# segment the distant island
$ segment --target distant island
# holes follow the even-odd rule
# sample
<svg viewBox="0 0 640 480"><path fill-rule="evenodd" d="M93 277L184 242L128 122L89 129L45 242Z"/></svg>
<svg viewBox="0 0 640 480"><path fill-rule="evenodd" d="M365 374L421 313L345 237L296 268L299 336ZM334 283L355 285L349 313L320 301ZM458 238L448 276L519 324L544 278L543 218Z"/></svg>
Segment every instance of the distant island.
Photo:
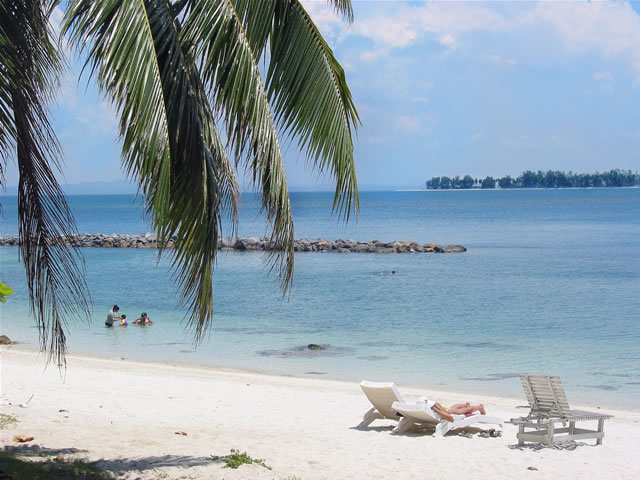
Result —
<svg viewBox="0 0 640 480"><path fill-rule="evenodd" d="M474 188L487 189L540 188L570 188L631 187L640 186L640 173L629 170L613 169L607 172L579 173L548 170L546 173L541 171L535 172L527 170L515 178L508 175L501 178L496 178L489 176L483 179L474 178L469 175L462 177L457 176L453 178L445 177L434 177L425 182L427 189L470 189Z"/></svg>

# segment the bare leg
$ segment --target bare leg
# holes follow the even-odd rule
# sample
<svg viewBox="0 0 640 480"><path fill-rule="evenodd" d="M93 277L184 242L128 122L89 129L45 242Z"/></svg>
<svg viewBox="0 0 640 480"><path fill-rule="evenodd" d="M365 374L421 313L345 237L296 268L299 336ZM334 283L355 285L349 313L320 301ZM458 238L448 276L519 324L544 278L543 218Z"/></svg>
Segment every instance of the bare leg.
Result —
<svg viewBox="0 0 640 480"><path fill-rule="evenodd" d="M450 414L448 410L438 403L436 403L432 406L432 410L437 413L443 418L449 422L453 422L454 420L452 416Z"/></svg>
<svg viewBox="0 0 640 480"><path fill-rule="evenodd" d="M471 414L475 412L479 412L484 415L487 412L484 408L483 404L476 405L472 405L468 402L464 404L456 404L449 408L449 412L455 414Z"/></svg>

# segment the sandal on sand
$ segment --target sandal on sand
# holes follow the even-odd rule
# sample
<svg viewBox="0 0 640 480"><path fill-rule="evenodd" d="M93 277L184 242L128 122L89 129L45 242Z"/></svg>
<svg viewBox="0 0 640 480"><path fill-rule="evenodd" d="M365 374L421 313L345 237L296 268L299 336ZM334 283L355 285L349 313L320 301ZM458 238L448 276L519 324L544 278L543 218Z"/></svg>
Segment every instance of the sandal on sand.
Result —
<svg viewBox="0 0 640 480"><path fill-rule="evenodd" d="M502 432L494 429L490 429L488 432L489 436L493 438L500 437L502 436Z"/></svg>
<svg viewBox="0 0 640 480"><path fill-rule="evenodd" d="M478 436L484 438L489 438L491 434L490 433L489 431L483 431L479 432Z"/></svg>
<svg viewBox="0 0 640 480"><path fill-rule="evenodd" d="M467 438L472 438L473 436L473 434L469 432L465 431L463 431L458 435Z"/></svg>

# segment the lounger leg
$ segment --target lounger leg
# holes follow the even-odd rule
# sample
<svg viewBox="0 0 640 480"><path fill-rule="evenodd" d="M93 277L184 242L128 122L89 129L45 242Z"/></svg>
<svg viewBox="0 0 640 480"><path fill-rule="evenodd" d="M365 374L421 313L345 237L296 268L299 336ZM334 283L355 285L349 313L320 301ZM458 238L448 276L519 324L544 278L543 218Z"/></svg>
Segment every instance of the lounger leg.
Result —
<svg viewBox="0 0 640 480"><path fill-rule="evenodd" d="M524 439L523 441L522 436L524 433L525 426L522 424L521 424L520 423L517 437L518 439L518 444L519 446L523 446L524 444Z"/></svg>
<svg viewBox="0 0 640 480"><path fill-rule="evenodd" d="M570 421L569 426L569 438L572 439L575 432L575 421Z"/></svg>
<svg viewBox="0 0 640 480"><path fill-rule="evenodd" d="M596 443L596 445L601 445L602 443L603 438L604 434L604 423L605 419L601 417L598 421L598 433L601 434L599 433L603 434L597 438Z"/></svg>
<svg viewBox="0 0 640 480"><path fill-rule="evenodd" d="M554 437L554 426L553 422L549 422L547 426L547 447L552 448L554 443L553 441Z"/></svg>
<svg viewBox="0 0 640 480"><path fill-rule="evenodd" d="M436 427L434 434L434 436L438 437L445 436L451 429L456 428L453 424L445 420L441 420Z"/></svg>
<svg viewBox="0 0 640 480"><path fill-rule="evenodd" d="M376 409L373 407L364 414L362 422L356 427L361 428L362 428L367 426L373 422L378 416L374 414L376 414Z"/></svg>
<svg viewBox="0 0 640 480"><path fill-rule="evenodd" d="M414 425L414 422L410 419L406 417L402 417L399 422L397 426L393 429L392 433L397 434L404 433Z"/></svg>

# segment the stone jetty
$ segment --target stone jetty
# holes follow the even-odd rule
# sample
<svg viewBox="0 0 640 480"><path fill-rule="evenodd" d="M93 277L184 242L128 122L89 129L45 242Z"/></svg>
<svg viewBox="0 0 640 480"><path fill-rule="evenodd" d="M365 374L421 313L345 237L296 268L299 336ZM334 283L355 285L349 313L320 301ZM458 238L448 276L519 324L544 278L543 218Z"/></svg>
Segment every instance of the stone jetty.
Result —
<svg viewBox="0 0 640 480"><path fill-rule="evenodd" d="M397 241L387 242L375 240L366 242L339 239L332 241L321 238L314 240L304 238L295 240L294 250L298 252L372 253L459 253L467 250L463 245L453 245L443 246L432 243L421 244L416 242ZM81 234L63 238L63 244L80 247L113 248L158 248L158 243L156 235L149 233L144 234ZM256 251L266 251L271 249L271 244L268 238L249 237L243 238L224 237L218 239L218 246L221 250ZM0 246L14 246L19 245L19 237L9 236L2 236L0 240ZM173 240L167 242L166 248L173 248Z"/></svg>

